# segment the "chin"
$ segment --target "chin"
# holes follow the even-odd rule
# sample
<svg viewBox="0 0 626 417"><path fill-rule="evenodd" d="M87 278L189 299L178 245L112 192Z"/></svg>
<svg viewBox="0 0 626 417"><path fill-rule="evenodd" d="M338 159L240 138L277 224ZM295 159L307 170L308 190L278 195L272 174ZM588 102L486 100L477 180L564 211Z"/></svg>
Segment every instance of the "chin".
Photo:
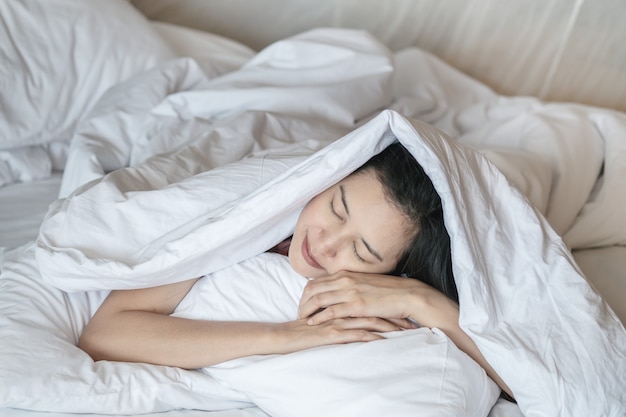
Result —
<svg viewBox="0 0 626 417"><path fill-rule="evenodd" d="M292 258L292 256L289 256L289 260L292 268L295 272L305 277L310 278L315 278L320 275L319 272L315 270L308 265L304 259L300 258Z"/></svg>
<svg viewBox="0 0 626 417"><path fill-rule="evenodd" d="M315 278L319 276L320 276L319 271L315 270L310 267L303 267L297 268L297 267L293 269L301 275L308 278Z"/></svg>
<svg viewBox="0 0 626 417"><path fill-rule="evenodd" d="M288 257L291 266L294 271L301 275L302 275L306 276L306 272L307 272L306 268L303 268L304 260L296 257L294 256L290 253Z"/></svg>

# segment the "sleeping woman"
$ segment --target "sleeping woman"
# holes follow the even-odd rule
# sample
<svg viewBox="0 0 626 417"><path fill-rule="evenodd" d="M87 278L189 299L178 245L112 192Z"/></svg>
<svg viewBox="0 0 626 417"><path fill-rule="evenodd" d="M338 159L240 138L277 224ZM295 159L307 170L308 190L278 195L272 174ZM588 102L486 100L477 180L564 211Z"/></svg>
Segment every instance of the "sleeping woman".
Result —
<svg viewBox="0 0 626 417"><path fill-rule="evenodd" d="M197 320L171 316L175 309L199 278L146 289L111 291L81 335L79 346L95 360L140 362L194 369L250 355L289 353L313 347L332 344L370 341L382 338L381 333L422 326L439 328L462 350L482 366L490 377L510 396L511 392L486 361L476 346L458 325L459 315L457 294L451 267L450 240L444 225L442 203L430 180L421 167L403 146L396 142L349 176L316 196L303 209L290 239L273 249L286 256L295 272L309 279L301 298L297 320L283 323Z"/></svg>

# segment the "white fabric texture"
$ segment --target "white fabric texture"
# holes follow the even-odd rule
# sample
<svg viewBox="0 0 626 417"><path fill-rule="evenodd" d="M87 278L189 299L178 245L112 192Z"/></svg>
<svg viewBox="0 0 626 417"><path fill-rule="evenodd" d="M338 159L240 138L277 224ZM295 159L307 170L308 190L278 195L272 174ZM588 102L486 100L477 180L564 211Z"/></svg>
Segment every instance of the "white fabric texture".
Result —
<svg viewBox="0 0 626 417"><path fill-rule="evenodd" d="M511 167L510 182L487 159L450 139L442 131L387 110L337 141L332 141L390 102L390 55L363 32L316 31L275 45L231 75L207 81L190 61L175 61L154 70L151 76L135 78L103 99L73 139L65 197L51 208L36 245L37 261L45 280L69 291L141 287L201 275L241 261L264 250L288 235L302 206L314 195L350 172L397 137L423 165L443 199L447 227L452 239L454 265L461 305L461 325L515 393L524 416L623 416L626 401L620 385L626 370L626 331L614 314L586 282L564 244L545 219L512 184L526 178ZM447 91L444 85L405 77L415 89L405 91L405 99L394 102L394 108L433 123L466 144L507 158L510 138L523 156L521 166L532 165L526 155L537 155L541 167L547 159L552 172L540 169L526 183L552 187L548 193L540 192L535 198L557 217L560 194L582 207L603 197L619 204L623 195L620 165L613 163L599 184L597 169L572 170L584 158L598 167L606 156L596 141L621 141L617 128L624 122L623 115L580 107L552 106L521 100L509 101L434 61L410 50L406 61L414 60L415 75L430 81L429 72L459 88ZM590 242L625 239L619 226L590 231ZM567 208L558 230L578 227L577 216ZM549 152L530 146L537 137L520 133L540 132ZM589 205L586 216L606 214L603 204ZM130 107L131 113L111 112L116 102ZM178 392L170 399L188 404L194 400ZM163 374L146 376L146 387ZM589 129L589 120L596 122L603 129ZM127 100L127 91L133 98L146 96L146 100ZM595 139L588 142L578 140L581 134ZM556 164L549 156L563 154ZM232 151L235 138L244 139ZM581 180L577 190L569 182ZM554 126L565 128L555 136ZM92 160L93 168L80 164ZM122 229L128 239L118 239Z"/></svg>
<svg viewBox="0 0 626 417"><path fill-rule="evenodd" d="M0 187L17 181L28 182L35 180L47 178L51 175L52 169L52 163L47 151L42 147L32 146L8 150L0 150Z"/></svg>
<svg viewBox="0 0 626 417"><path fill-rule="evenodd" d="M125 0L100 0L85 2L74 0L21 0L0 2L0 59L3 67L0 73L0 145L0 186L19 181L29 181L50 176L53 169L62 169L65 162L64 153L60 158L58 148L65 148L72 136L74 127L109 87L175 56L164 41L158 36L145 17ZM23 154L35 155L28 165L23 163Z"/></svg>
<svg viewBox="0 0 626 417"><path fill-rule="evenodd" d="M0 59L3 64L0 80L0 187L15 182L24 182L49 177L53 169L60 170L64 169L66 149L78 123L109 88L164 61L180 56L193 56L206 76L212 78L237 69L255 55L253 51L237 42L215 35L164 23L148 22L128 1L120 0L83 2L79 0L21 0L0 3ZM61 156L57 148L64 148Z"/></svg>
<svg viewBox="0 0 626 417"><path fill-rule="evenodd" d="M552 226L572 250L614 245L626 245L626 163L626 114L615 111L570 103L545 103L530 97L509 97L496 94L480 83L425 52L412 48L398 53L395 58L397 73L394 79L394 102L392 108L407 116L431 123L466 146L470 146L488 155L499 154L493 161L540 209ZM533 187L550 187L539 190Z"/></svg>
<svg viewBox="0 0 626 417"><path fill-rule="evenodd" d="M208 77L212 78L236 70L255 55L255 51L248 47L231 39L226 38L211 33L152 20L151 25L177 56L184 57L192 57L200 66Z"/></svg>
<svg viewBox="0 0 626 417"><path fill-rule="evenodd" d="M101 361L96 363L76 345L81 332L108 292L85 292L69 294L41 282L33 254L34 245L30 244L9 252L5 257L0 282L0 393L0 406L50 412L129 414L166 411L178 408L219 410L250 407L252 405L244 395L226 387L206 375L181 369L142 364Z"/></svg>
<svg viewBox="0 0 626 417"><path fill-rule="evenodd" d="M0 149L40 144L55 140L71 138L73 127L109 87L135 74L174 56L167 46L155 33L148 21L127 2L122 0L84 2L72 0L20 0L0 3L1 27L0 57L4 67L0 77L2 112L2 121L0 125Z"/></svg>

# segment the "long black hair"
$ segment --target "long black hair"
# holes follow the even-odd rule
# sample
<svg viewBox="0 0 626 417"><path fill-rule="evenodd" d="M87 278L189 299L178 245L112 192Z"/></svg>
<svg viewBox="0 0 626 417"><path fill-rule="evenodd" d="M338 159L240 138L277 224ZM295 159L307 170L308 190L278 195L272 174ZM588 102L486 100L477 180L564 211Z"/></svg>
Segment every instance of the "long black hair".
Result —
<svg viewBox="0 0 626 417"><path fill-rule="evenodd" d="M402 211L417 232L401 257L392 274L419 279L443 292L446 296L458 302L458 296L452 269L450 238L444 224L442 202L430 179L409 151L398 142L397 141L375 156L356 171L372 170L377 176L383 187L386 197Z"/></svg>

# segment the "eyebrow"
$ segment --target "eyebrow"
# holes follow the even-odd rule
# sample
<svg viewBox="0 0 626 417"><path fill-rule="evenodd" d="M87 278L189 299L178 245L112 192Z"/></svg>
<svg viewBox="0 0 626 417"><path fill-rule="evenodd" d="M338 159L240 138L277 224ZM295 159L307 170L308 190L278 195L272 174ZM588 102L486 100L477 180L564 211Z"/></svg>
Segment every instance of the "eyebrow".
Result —
<svg viewBox="0 0 626 417"><path fill-rule="evenodd" d="M377 259L381 262L383 262L383 259L381 255L375 250L362 238L361 239L361 240L364 245L369 252ZM345 194L345 189L343 185L340 185L341 200L348 217L350 214Z"/></svg>

